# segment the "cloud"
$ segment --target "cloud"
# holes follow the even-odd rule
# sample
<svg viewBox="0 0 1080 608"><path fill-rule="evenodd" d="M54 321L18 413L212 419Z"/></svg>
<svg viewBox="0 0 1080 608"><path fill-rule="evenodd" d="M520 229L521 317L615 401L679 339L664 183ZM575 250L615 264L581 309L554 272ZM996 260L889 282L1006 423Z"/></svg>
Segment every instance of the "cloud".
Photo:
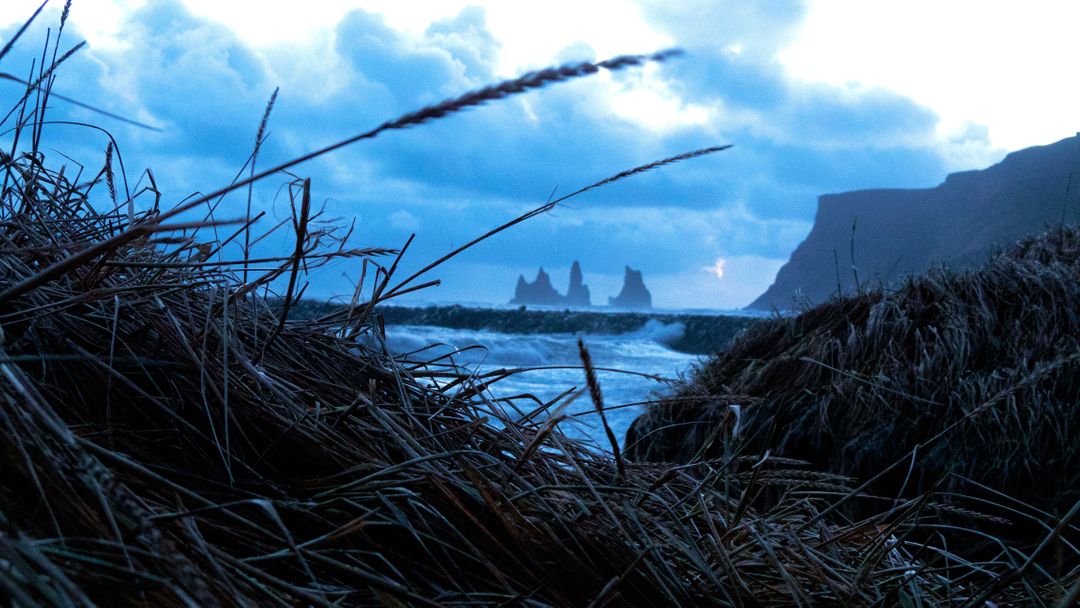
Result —
<svg viewBox="0 0 1080 608"><path fill-rule="evenodd" d="M675 62L557 85L406 131L390 133L297 168L300 175L313 175L314 193L329 216L357 222L356 245L400 246L411 231L419 233L401 269L406 273L548 199L636 165L707 145L733 143L732 150L641 175L583 195L549 213L486 241L435 273L446 280L441 292L462 299L489 288L508 297L517 273L581 261L586 270L620 285L623 265L641 268L664 290L663 305L735 305L732 293L748 302L769 284L777 266L809 231L819 194L864 187L932 185L944 177L944 164L934 140L936 115L909 100L882 90L800 83L787 77L775 55L792 40L805 12L798 3L697 2L642 2L642 16L662 35L689 49L688 57ZM321 40L252 48L224 26L190 14L178 0L162 0L125 15L118 44L86 52L61 73L57 90L165 127L162 133L143 132L57 103L56 115L106 124L119 137L129 171L150 165L171 201L227 183L246 162L268 97L277 85L282 87L259 163L264 167L367 129L387 119L492 81L499 69L502 43L489 27L484 9L470 8L414 34L395 30L378 14L352 10ZM282 176L255 189L255 207L280 220L291 212L279 186L290 178ZM88 161L100 162L104 139L57 128L53 147L85 149ZM312 293L328 293L341 285L340 273L357 274L352 266L314 275ZM24 43L4 64L26 66L38 50ZM562 50L564 58L588 58L594 53L585 39ZM242 195L225 200L219 212L234 215L242 210ZM977 148L977 128L964 135Z"/></svg>
<svg viewBox="0 0 1080 608"><path fill-rule="evenodd" d="M409 212L404 210L400 210L391 213L388 217L391 226L400 230L411 231L417 230L421 225L420 221L416 216Z"/></svg>
<svg viewBox="0 0 1080 608"><path fill-rule="evenodd" d="M464 67L464 76L475 82L485 82L493 79L498 63L499 42L486 27L486 14L482 8L474 6L465 8L457 17L437 21L429 26L426 32L427 39L434 47L444 49L459 63Z"/></svg>

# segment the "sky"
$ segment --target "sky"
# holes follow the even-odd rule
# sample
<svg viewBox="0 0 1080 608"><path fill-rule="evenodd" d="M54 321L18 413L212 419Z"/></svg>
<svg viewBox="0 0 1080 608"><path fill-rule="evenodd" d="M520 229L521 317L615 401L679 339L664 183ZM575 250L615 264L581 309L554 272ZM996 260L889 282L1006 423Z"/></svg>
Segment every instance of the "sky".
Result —
<svg viewBox="0 0 1080 608"><path fill-rule="evenodd" d="M1080 85L1065 58L1080 56L1080 40L1070 30L1080 19L1080 4L1073 2L868 1L604 0L569 2L346 0L261 2L206 0L75 0L62 47L85 39L89 45L61 68L54 91L161 128L150 132L55 101L52 119L92 122L115 137L132 187L149 167L168 205L228 183L249 157L267 100L280 87L258 162L263 168L352 135L419 107L545 66L679 47L687 53L675 61L557 84L405 131L389 133L299 166L294 175L312 178L312 193L323 218L350 227L353 247L400 247L415 233L400 272L416 269L488 230L550 199L634 166L702 147L731 144L733 148L593 190L476 246L429 274L442 285L407 297L422 301L506 303L520 273L532 280L541 265L565 291L571 262L579 259L596 305L619 292L625 265L642 270L657 307L731 309L746 305L763 291L812 226L818 195L863 188L935 186L951 171L988 167L1012 150L1054 142L1077 132ZM45 134L52 160L101 167L108 138L97 130L55 124ZM32 29L0 63L0 72L25 75L40 53L47 26L55 29L63 3L54 1ZM361 271L359 260L345 260L311 275L306 295L323 298L350 296ZM282 176L273 176L255 188L253 204L270 226L291 216ZM0 5L0 40L6 42L39 1L5 0ZM217 213L243 216L246 194L227 197ZM264 251L291 249L287 233L259 243ZM0 82L0 99L17 99L19 87Z"/></svg>

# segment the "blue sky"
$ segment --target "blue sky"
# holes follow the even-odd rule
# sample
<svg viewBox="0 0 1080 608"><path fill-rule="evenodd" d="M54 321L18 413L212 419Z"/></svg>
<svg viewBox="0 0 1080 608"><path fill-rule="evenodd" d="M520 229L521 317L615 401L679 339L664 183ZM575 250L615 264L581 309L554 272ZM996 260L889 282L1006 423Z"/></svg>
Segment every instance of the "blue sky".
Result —
<svg viewBox="0 0 1080 608"><path fill-rule="evenodd" d="M301 166L295 173L312 177L315 200L342 223L356 222L352 245L398 247L414 232L418 236L403 263L407 272L546 200L553 190L565 193L626 168L703 146L732 143L734 148L597 190L480 245L432 273L443 284L415 297L435 301L506 302L520 272L531 278L541 264L564 290L570 263L578 259L597 303L618 292L625 264L641 270L660 307L729 308L743 306L762 292L812 224L818 194L861 188L933 186L952 170L985 167L1010 149L1058 140L1076 131L1069 102L1077 98L1061 70L1024 61L1017 15L997 11L921 8L910 3L880 3L876 13L849 2L848 22L838 24L837 3L607 0L583 7L557 2L528 15L497 2L311 2L298 12L294 3L75 0L67 42L89 39L90 46L61 70L55 90L163 128L160 133L141 130L56 102L52 118L92 121L116 136L131 180L150 166L169 203L227 183L249 155L263 110L274 87L281 87L260 161L264 167L358 132L429 103L548 64L679 46L688 52L678 61L557 85L404 132L391 133ZM96 168L104 160L105 136L58 125L47 132L48 146ZM0 71L24 74L39 51L45 26L56 26L60 2L0 65ZM312 275L309 296L349 295L360 266L354 260ZM290 213L281 193L282 178L270 178L256 190L255 207L280 220ZM0 7L0 39L7 40L32 4L18 0ZM1051 37L1067 4L1037 4L1034 12ZM997 99L1014 71L1029 98ZM244 196L226 198L222 213L243 214ZM1011 55L996 56L995 36L1013 44ZM1043 54L1068 51L1040 44L1028 50ZM19 90L2 84L0 94L12 99ZM264 243L266 248L289 247L285 239ZM965 30L976 13L980 31Z"/></svg>

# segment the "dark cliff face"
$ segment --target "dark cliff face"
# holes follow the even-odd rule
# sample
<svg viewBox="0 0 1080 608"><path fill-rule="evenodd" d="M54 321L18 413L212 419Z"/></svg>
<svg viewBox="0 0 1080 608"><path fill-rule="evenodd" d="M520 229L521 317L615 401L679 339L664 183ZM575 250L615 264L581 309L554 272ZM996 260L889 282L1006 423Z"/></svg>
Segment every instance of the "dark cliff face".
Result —
<svg viewBox="0 0 1080 608"><path fill-rule="evenodd" d="M626 266L623 287L618 296L609 298L609 305L614 307L628 309L646 309L651 308L652 304L651 294L644 284L642 273Z"/></svg>
<svg viewBox="0 0 1080 608"><path fill-rule="evenodd" d="M846 294L855 293L859 286L890 285L910 274L923 272L939 262L958 269L982 262L994 250L1047 227L1080 218L1080 135L1045 146L1033 147L1010 154L999 163L984 170L955 173L934 189L893 189L867 190L821 196L813 229L780 270L773 285L747 308L758 309L791 309L823 302L841 290Z"/></svg>

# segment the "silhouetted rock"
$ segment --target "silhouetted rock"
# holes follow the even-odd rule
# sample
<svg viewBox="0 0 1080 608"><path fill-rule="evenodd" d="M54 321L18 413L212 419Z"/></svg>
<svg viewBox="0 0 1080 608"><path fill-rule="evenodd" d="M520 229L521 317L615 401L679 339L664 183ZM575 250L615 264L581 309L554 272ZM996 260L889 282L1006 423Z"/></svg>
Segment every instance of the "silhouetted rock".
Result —
<svg viewBox="0 0 1080 608"><path fill-rule="evenodd" d="M579 262L575 260L572 265L570 273L570 282L567 293L564 300L567 305L586 307L591 305L591 301L589 289L583 282L583 276Z"/></svg>
<svg viewBox="0 0 1080 608"><path fill-rule="evenodd" d="M634 270L627 266L625 270L624 283L621 291L617 297L609 297L609 306L628 309L647 309L652 307L651 294L645 286L641 272Z"/></svg>
<svg viewBox="0 0 1080 608"><path fill-rule="evenodd" d="M510 303L524 305L530 304L549 305L566 305L586 307L591 305L589 289L583 282L582 272L578 262L574 260L570 274L570 284L566 296L555 290L551 283L549 275L541 267L535 280L530 283L519 275L514 297Z"/></svg>
<svg viewBox="0 0 1080 608"><path fill-rule="evenodd" d="M813 229L779 271L773 285L747 308L759 309L792 309L807 304L819 304L841 291L846 295L855 293L858 285L894 285L909 275L923 273L934 264L943 263L958 269L982 263L990 253L1049 226L1078 221L1080 212L1080 134L1049 145L1034 147L1011 153L999 163L984 170L950 174L943 183L932 189L876 189L821 196Z"/></svg>
<svg viewBox="0 0 1080 608"><path fill-rule="evenodd" d="M532 304L557 305L563 303L563 296L552 286L549 275L540 267L536 279L531 283L525 280L523 276L519 275L514 297L510 304Z"/></svg>

